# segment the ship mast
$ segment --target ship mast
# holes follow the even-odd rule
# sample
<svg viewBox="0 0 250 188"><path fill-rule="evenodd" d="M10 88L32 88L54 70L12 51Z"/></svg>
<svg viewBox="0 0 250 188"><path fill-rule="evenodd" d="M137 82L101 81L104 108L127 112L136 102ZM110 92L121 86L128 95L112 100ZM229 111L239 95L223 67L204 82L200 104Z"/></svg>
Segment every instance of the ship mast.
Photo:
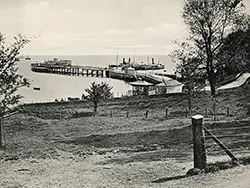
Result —
<svg viewBox="0 0 250 188"><path fill-rule="evenodd" d="M134 50L133 59L133 63L135 63L135 48Z"/></svg>
<svg viewBox="0 0 250 188"><path fill-rule="evenodd" d="M118 55L117 53L116 60L116 64L118 67Z"/></svg>
<svg viewBox="0 0 250 188"><path fill-rule="evenodd" d="M117 49L116 64L118 67L119 55L119 49Z"/></svg>

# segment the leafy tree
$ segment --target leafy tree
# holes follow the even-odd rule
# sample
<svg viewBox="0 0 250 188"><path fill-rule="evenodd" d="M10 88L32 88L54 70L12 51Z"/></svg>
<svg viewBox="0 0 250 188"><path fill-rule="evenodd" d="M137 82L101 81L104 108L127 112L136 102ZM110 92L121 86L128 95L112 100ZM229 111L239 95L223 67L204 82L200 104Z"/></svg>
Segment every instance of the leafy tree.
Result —
<svg viewBox="0 0 250 188"><path fill-rule="evenodd" d="M177 75L178 73L181 77L181 80L184 85L184 91L187 95L188 107L189 112L191 112L192 108L192 98L197 97L202 89L204 88L205 84L205 77L206 79L205 71L202 71L202 69L205 70L201 67L200 66L200 59L198 58L189 58L185 59L186 58L182 59L182 63L177 65L176 72Z"/></svg>
<svg viewBox="0 0 250 188"><path fill-rule="evenodd" d="M184 23L187 25L189 33L189 37L186 42L181 43L181 49L179 53L175 53L175 55L182 54L184 50L186 55L191 58L195 57L201 59L200 64L204 65L206 69L207 78L210 84L211 92L211 96L216 94L216 75L218 64L216 57L221 48L224 43L226 36L233 31L245 26L246 26L249 21L249 17L245 12L245 8L242 0L186 0L183 7L182 18L184 19Z"/></svg>
<svg viewBox="0 0 250 188"><path fill-rule="evenodd" d="M98 113L97 112L97 109L100 102L110 98L113 96L113 93L111 93L112 87L110 86L105 82L98 83L92 82L90 88L85 90L88 94L87 99L93 103L94 107L94 114Z"/></svg>
<svg viewBox="0 0 250 188"><path fill-rule="evenodd" d="M228 77L233 77L239 73L250 71L250 25L248 25L248 27L246 31L240 30L238 30L228 35L224 43L221 48L220 52L218 53L216 58L217 58L219 63L218 72L218 76L219 82L223 82L224 79Z"/></svg>
<svg viewBox="0 0 250 188"><path fill-rule="evenodd" d="M6 43L6 39L3 34L0 33L0 116L1 120L0 125L0 147L3 147L5 143L4 142L4 123L3 125L4 116L7 110L12 106L18 103L19 101L22 97L20 94L16 94L19 88L26 86L30 85L29 84L28 80L18 73L18 69L17 64L19 60L18 56L20 52L20 50L30 41L20 35L16 37L14 37L14 42L10 45Z"/></svg>

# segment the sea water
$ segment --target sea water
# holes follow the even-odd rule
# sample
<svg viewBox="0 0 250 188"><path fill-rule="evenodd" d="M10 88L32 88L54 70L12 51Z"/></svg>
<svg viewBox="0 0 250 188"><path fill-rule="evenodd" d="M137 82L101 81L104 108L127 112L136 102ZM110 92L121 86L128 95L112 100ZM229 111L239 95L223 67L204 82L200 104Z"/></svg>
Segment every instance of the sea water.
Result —
<svg viewBox="0 0 250 188"><path fill-rule="evenodd" d="M19 67L19 73L23 75L28 78L31 84L29 88L21 88L19 92L24 98L20 101L23 103L42 102L46 102L55 101L55 99L61 100L61 99L65 100L69 97L77 98L81 98L82 94L86 94L85 89L89 88L90 84L93 82L106 82L113 87L112 91L115 97L120 97L127 94L132 88L129 84L121 80L112 79L103 77L79 76L74 76L62 75L43 73L31 72L31 63L40 62L44 62L44 60L49 60L54 58L63 59L68 59L72 61L72 65L82 65L100 67L106 68L110 64L116 64L122 62L122 58L126 58L126 61L130 57L132 61L140 62L145 62L152 61L152 58L154 58L155 63L161 63L165 65L165 68L168 73L173 73L175 67L168 56L163 55L153 56L139 56L133 57L129 56L120 56L117 59L117 55L86 55L84 56L30 56L31 60L22 60L18 63ZM34 87L40 88L40 90L34 90Z"/></svg>

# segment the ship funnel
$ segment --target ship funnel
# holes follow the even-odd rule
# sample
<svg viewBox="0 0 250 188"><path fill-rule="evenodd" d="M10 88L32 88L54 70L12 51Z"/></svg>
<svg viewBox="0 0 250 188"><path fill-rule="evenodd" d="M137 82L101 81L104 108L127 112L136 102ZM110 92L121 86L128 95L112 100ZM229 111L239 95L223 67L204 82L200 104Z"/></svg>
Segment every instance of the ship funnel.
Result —
<svg viewBox="0 0 250 188"><path fill-rule="evenodd" d="M152 58L152 64L154 64L154 58Z"/></svg>
<svg viewBox="0 0 250 188"><path fill-rule="evenodd" d="M130 64L131 59L130 57L128 61Z"/></svg>
<svg viewBox="0 0 250 188"><path fill-rule="evenodd" d="M123 65L125 62L125 58L123 58Z"/></svg>

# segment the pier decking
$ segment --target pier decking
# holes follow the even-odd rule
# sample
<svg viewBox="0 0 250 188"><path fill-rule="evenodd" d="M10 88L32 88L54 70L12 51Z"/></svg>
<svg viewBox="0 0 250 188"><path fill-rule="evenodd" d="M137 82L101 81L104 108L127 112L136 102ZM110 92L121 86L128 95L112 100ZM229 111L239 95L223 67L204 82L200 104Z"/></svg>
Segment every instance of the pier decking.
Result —
<svg viewBox="0 0 250 188"><path fill-rule="evenodd" d="M138 80L138 79L145 80L152 83L157 84L162 82L162 77L160 76L148 74L145 75L144 73L142 74L138 73L138 72L134 74L129 74L124 71L121 71L104 68L91 66L87 66L69 65L52 64L40 63L35 63L31 64L31 70L35 72L64 75L75 76L81 76L104 77L118 79L130 82Z"/></svg>
<svg viewBox="0 0 250 188"><path fill-rule="evenodd" d="M102 77L107 76L106 68L87 66L83 66L73 65L69 66L53 65L46 65L41 63L31 64L31 70L35 72L47 73L56 74L68 75L85 76L91 76Z"/></svg>

